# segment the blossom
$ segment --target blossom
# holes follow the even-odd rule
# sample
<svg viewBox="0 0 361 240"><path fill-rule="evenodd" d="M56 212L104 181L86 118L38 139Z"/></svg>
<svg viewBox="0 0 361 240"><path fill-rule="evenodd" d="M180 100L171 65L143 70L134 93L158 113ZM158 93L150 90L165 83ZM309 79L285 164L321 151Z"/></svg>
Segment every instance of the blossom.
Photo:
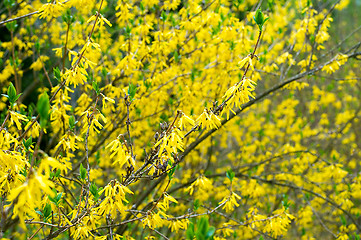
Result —
<svg viewBox="0 0 361 240"><path fill-rule="evenodd" d="M16 126L18 130L22 130L20 120L23 121L27 122L30 121L26 118L27 117L23 115L14 111L10 111L10 123L11 125L15 123Z"/></svg>
<svg viewBox="0 0 361 240"><path fill-rule="evenodd" d="M199 126L202 126L207 129L211 129L215 128L217 129L222 125L221 122L220 118L213 113L214 112L207 110L209 109L205 109L202 114L198 117L196 121Z"/></svg>
<svg viewBox="0 0 361 240"><path fill-rule="evenodd" d="M55 18L59 17L62 13L64 9L64 7L62 3L56 1L55 3L48 3L43 5L39 10L39 17L40 19L45 18L48 20L54 17Z"/></svg>

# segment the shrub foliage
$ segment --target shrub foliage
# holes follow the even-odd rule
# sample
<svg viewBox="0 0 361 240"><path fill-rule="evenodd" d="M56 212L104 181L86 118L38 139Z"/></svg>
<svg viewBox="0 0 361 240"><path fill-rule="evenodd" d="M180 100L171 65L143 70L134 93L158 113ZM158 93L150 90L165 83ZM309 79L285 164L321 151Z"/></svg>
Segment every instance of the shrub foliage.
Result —
<svg viewBox="0 0 361 240"><path fill-rule="evenodd" d="M1 37L0 90L2 94L0 105L0 206L1 210L0 239L215 239L360 239L361 224L360 127L361 94L360 75L360 27L348 16L357 5L357 1L306 1L208 0L198 1L176 0L101 0L33 1L5 0L0 5L0 33Z"/></svg>

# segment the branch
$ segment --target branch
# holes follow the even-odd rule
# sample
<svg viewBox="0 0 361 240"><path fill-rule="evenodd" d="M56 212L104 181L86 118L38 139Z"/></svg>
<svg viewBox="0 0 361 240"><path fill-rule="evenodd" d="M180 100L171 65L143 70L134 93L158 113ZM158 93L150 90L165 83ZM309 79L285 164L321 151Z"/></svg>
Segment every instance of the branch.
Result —
<svg viewBox="0 0 361 240"><path fill-rule="evenodd" d="M237 177L241 177L250 178L269 184L277 185L280 186L294 189L299 190L303 192L307 192L321 199L322 199L335 207L340 210L349 217L360 233L361 227L357 222L352 216L351 213L342 208L341 205L338 204L331 199L326 196L324 196L311 190L301 187L295 185L287 182L283 183L273 180L269 180L256 176L250 176L243 174L236 174Z"/></svg>
<svg viewBox="0 0 361 240"><path fill-rule="evenodd" d="M295 81L307 76L310 76L321 70L324 66L332 62L333 60L332 58L331 60L308 71L301 73L298 74L290 78L285 81L278 84L277 84L268 90L267 90L258 96L254 99L251 100L243 105L242 108L236 110L235 113L231 113L229 117L229 119L226 119L222 120L221 125L222 126L224 125L242 112L256 103L262 100L269 95L273 93L282 88L288 84ZM213 129L209 131L204 135L192 143L188 146L180 157L180 161L183 161L184 157L186 156L195 148L202 142L210 136L220 128L216 129ZM349 53L348 58L354 58L358 59L357 57L361 55L361 52L356 52L351 54L350 55Z"/></svg>
<svg viewBox="0 0 361 240"><path fill-rule="evenodd" d="M38 12L40 11L36 11L31 13L30 13L17 17L11 19L5 20L1 22L0 23L0 27L5 24L9 22L15 21L21 19L32 16L33 15L40 13Z"/></svg>

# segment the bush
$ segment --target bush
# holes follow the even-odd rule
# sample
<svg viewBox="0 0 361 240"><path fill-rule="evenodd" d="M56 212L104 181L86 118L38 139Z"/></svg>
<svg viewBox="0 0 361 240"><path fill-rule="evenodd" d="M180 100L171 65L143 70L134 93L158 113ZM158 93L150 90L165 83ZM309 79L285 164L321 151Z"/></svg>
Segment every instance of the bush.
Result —
<svg viewBox="0 0 361 240"><path fill-rule="evenodd" d="M180 1L74 0L49 2L5 0L1 6L0 84L2 93L0 108L0 150L1 238L6 239L238 239L350 239L359 239L361 186L360 167L360 109L361 87L359 83L361 46L357 14L353 11L359 2L339 1L254 1Z"/></svg>

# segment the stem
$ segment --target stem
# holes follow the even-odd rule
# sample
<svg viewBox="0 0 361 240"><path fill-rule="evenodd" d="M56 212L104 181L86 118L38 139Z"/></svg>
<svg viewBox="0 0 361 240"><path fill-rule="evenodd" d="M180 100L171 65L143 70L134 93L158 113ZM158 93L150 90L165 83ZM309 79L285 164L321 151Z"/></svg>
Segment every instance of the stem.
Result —
<svg viewBox="0 0 361 240"><path fill-rule="evenodd" d="M36 157L38 153L38 149L40 148L40 143L44 132L42 128L41 130L37 141L37 143L35 147L33 157L33 162ZM32 164L33 166L33 163Z"/></svg>
<svg viewBox="0 0 361 240"><path fill-rule="evenodd" d="M221 104L217 107L215 108L214 112L215 114L219 114L220 112L226 104L233 96L234 95L231 95ZM255 53L259 44L261 38L262 32L262 30L259 30L259 34L257 40L257 41L254 48L252 53L251 53L250 57L251 61L255 56ZM247 66L241 79L239 82L242 82L244 79L249 69L250 65L249 61L247 65Z"/></svg>
<svg viewBox="0 0 361 240"><path fill-rule="evenodd" d="M15 56L15 51L13 30L9 33L11 33L11 37L12 47L11 51L13 60L14 75L15 81L15 86L17 94L20 94L21 90L21 83L18 78L17 71L16 61Z"/></svg>
<svg viewBox="0 0 361 240"><path fill-rule="evenodd" d="M67 51L68 36L70 27L70 24L67 24L66 38L65 41L64 50L62 62L62 73L66 72L65 71L65 62Z"/></svg>
<svg viewBox="0 0 361 240"><path fill-rule="evenodd" d="M0 128L0 133L4 128L6 123L9 118L10 114L10 110L9 110L5 118L3 123Z"/></svg>
<svg viewBox="0 0 361 240"><path fill-rule="evenodd" d="M33 121L30 125L17 139L17 141L20 141L25 135L32 127L35 123L40 117L40 115L38 115ZM103 0L102 0L100 4L99 11L98 11L96 19L91 31L88 37L88 41L90 41L90 40L95 28L95 26L100 14L99 13L103 3ZM52 101L62 88L65 84L66 80L64 80L64 81L60 83L60 85L56 91L52 96L49 101L50 102ZM72 69L75 69L78 65L84 54L85 50L80 54L78 61L77 59L76 63L72 66Z"/></svg>
<svg viewBox="0 0 361 240"><path fill-rule="evenodd" d="M107 223L109 227L109 230L110 240L113 240L113 233L111 223L109 213L106 217Z"/></svg>
<svg viewBox="0 0 361 240"><path fill-rule="evenodd" d="M27 239L30 240L35 237L35 236L44 226L44 224L42 224L40 228L38 228L36 232L29 238Z"/></svg>
<svg viewBox="0 0 361 240"><path fill-rule="evenodd" d="M308 71L301 73L298 74L288 79L287 80L275 85L262 93L255 98L244 104L241 108L236 110L235 113L230 114L229 119L225 119L221 122L221 126L223 126L224 125L246 109L265 98L265 97L282 88L290 83L302 78L306 76L314 75L315 73L319 71L326 65L332 62L333 60L332 58L331 60ZM184 157L187 155L196 147L207 138L213 134L218 129L213 129L209 131L206 134L199 138L188 146L180 157L180 161L183 161ZM356 58L357 56L361 55L361 52L356 52L351 54L350 55L349 53L348 58ZM190 130L186 135L185 133L185 137L187 136L192 132L193 132L196 126Z"/></svg>
<svg viewBox="0 0 361 240"><path fill-rule="evenodd" d="M92 123L94 116L94 112L95 114L96 107L99 97L98 95L95 102L95 103L93 107L93 112L88 118L88 127L85 139L86 158L87 176L87 184L89 188L90 180L90 172L89 155L88 140L90 131L90 127ZM88 199L88 193L87 195L87 201Z"/></svg>
<svg viewBox="0 0 361 240"><path fill-rule="evenodd" d="M46 77L50 85L50 86L52 90L53 86L51 82L50 78L45 68L44 64L41 60L40 58L41 64L42 62L42 67ZM39 55L40 57L40 52Z"/></svg>
<svg viewBox="0 0 361 240"><path fill-rule="evenodd" d="M168 180L168 182L160 197L158 198L156 202L153 206L149 211L150 212L156 207L160 200L164 195L164 194L169 186L169 185L171 181L172 180Z"/></svg>
<svg viewBox="0 0 361 240"><path fill-rule="evenodd" d="M132 142L130 132L130 124L131 126L130 117L130 113L129 109L131 104L131 101L129 101L129 97L127 94L125 97L125 102L127 109L127 119L126 124L127 128L128 140L129 141L128 145L129 145L132 158L134 159L132 144Z"/></svg>
<svg viewBox="0 0 361 240"><path fill-rule="evenodd" d="M1 22L0 21L0 26L1 26L9 22L15 21L20 19L28 17L36 14L40 12L38 11L34 11L36 12L29 13L22 16L16 17L11 19L5 20Z"/></svg>
<svg viewBox="0 0 361 240"><path fill-rule="evenodd" d="M219 115L222 110L227 103L233 96L234 95L231 95L219 105L213 109L213 113L216 115ZM261 38L262 32L262 30L259 30L259 32L257 40L254 48L252 54L251 52L250 58L251 60L256 56L255 53L259 44ZM240 82L242 82L246 75L249 70L250 65L249 61L241 79L237 84ZM185 138L188 136L197 129L199 125L195 125L192 129L185 134L184 137Z"/></svg>
<svg viewBox="0 0 361 240"><path fill-rule="evenodd" d="M172 123L171 122L171 126L170 124L166 132L166 134L168 134L174 126L175 123L177 119L182 113L182 111L178 110L177 109L177 113Z"/></svg>

